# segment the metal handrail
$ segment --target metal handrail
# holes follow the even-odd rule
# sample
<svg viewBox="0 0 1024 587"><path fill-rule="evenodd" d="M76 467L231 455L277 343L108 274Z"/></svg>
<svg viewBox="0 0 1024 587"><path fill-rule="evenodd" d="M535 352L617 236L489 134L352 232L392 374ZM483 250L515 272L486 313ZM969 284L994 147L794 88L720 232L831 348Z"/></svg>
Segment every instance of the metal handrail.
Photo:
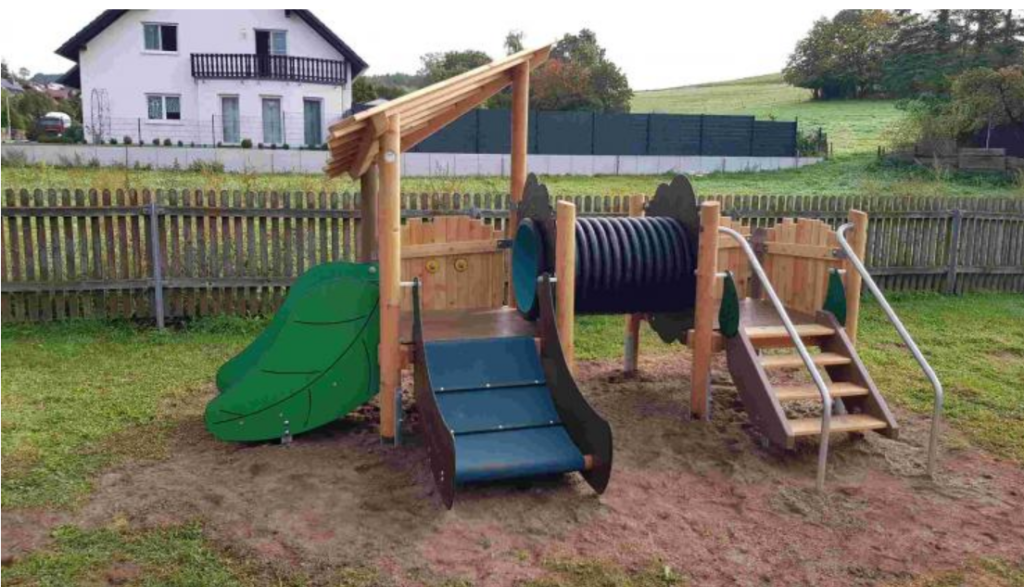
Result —
<svg viewBox="0 0 1024 587"><path fill-rule="evenodd" d="M819 492L824 490L826 473L832 412L832 399L829 389L784 307L751 247L744 236L732 229L724 227L718 227L719 232L728 235L738 242L744 252L780 318L787 333L792 340L800 357L809 371L822 399L822 420L816 485Z"/></svg>
<svg viewBox="0 0 1024 587"><path fill-rule="evenodd" d="M892 308L871 276L846 239L844 234L855 225L847 222L836 231L837 239L847 258L858 272L898 333L914 357L934 388L933 414L929 442L927 467L927 475L933 478L938 448L938 438L940 421L944 398L944 390L935 372L929 364L905 327Z"/></svg>

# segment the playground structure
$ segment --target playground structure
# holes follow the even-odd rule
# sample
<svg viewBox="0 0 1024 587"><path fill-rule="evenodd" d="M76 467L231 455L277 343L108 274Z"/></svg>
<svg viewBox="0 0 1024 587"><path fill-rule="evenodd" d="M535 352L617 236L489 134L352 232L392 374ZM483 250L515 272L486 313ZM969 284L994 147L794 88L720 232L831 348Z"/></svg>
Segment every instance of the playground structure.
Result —
<svg viewBox="0 0 1024 587"><path fill-rule="evenodd" d="M862 282L868 284L937 389L928 472L933 470L942 387L859 260L866 244L866 215L852 210L849 223L836 231L821 221L783 219L771 228L753 231L720 216L717 202L699 203L684 176L659 187L653 198L633 197L628 218L577 218L573 204L552 201L544 186L526 174L529 72L547 59L551 46L513 55L353 116L331 128L329 174L360 177L363 226L360 263L318 267L300 278L268 330L217 374L221 394L207 407L207 426L222 440L286 439L336 418L377 394L382 441L391 442L401 437L401 371L413 369L416 402L434 479L445 505L452 507L457 484L579 471L598 493L608 485L613 457L612 430L581 394L574 379L574 323L576 314L625 314L625 371L637 370L640 324L647 320L662 339L687 344L693 352L691 407L695 419L708 419L711 364L714 353L723 352L752 424L763 440L789 449L803 436L820 437L818 487L824 487L830 433L876 431L895 437L899 428L855 351ZM511 216L503 229L465 216L400 221L401 154L511 84L512 90ZM769 375L773 370L807 367L813 385L777 385ZM821 417L789 418L785 405L800 400L820 401ZM766 349L792 349L795 353L779 354Z"/></svg>

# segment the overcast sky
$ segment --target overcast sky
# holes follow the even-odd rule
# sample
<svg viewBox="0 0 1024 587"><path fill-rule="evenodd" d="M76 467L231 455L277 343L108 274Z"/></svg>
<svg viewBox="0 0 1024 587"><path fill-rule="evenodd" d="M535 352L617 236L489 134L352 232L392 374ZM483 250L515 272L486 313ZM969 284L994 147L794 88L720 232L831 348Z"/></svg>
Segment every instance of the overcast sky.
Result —
<svg viewBox="0 0 1024 587"><path fill-rule="evenodd" d="M563 0L471 1L423 0L412 2L363 0L348 2L333 2L322 8L311 7L317 15L370 64L370 73L415 72L422 53L466 48L481 49L495 57L503 54L502 41L507 30L523 30L527 47L542 44L585 27L593 29L612 60L625 70L633 89L650 89L724 80L780 71L795 43L819 16L832 16L837 10L828 6L791 7L769 2L748 9L722 2L567 2ZM52 52L103 9L80 4L13 1L6 2L0 53L13 68L28 67L32 72L59 73L69 68L71 63ZM380 6L389 7L383 15L377 10ZM248 2L258 8L261 2Z"/></svg>

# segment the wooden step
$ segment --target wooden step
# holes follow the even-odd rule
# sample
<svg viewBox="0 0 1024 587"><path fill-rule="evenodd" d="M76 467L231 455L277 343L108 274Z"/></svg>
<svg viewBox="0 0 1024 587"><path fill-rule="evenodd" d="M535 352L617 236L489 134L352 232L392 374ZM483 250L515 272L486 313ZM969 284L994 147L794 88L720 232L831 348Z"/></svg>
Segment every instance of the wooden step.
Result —
<svg viewBox="0 0 1024 587"><path fill-rule="evenodd" d="M834 433L847 432L855 432L884 429L889 425L883 420L865 414L848 414L846 415L834 415L831 420L830 432ZM820 435L821 429L821 417L788 420L794 436L803 436Z"/></svg>
<svg viewBox="0 0 1024 587"><path fill-rule="evenodd" d="M764 368L800 368L805 366L804 362L798 354L794 353L793 354L773 355L764 355L759 357L761 364ZM836 353L826 352L811 355L816 366L828 366L845 365L851 363L851 359Z"/></svg>
<svg viewBox="0 0 1024 587"><path fill-rule="evenodd" d="M756 346L792 346L792 341L784 326L751 326L744 329L752 344ZM798 334L805 342L813 339L829 337L835 335L835 330L827 326L811 323L795 325Z"/></svg>
<svg viewBox="0 0 1024 587"><path fill-rule="evenodd" d="M803 385L793 385L775 386L774 390L776 397L779 401L820 400L821 395L816 385L812 384L807 384ZM848 382L835 382L828 386L832 398L860 396L866 396L870 392L867 388Z"/></svg>

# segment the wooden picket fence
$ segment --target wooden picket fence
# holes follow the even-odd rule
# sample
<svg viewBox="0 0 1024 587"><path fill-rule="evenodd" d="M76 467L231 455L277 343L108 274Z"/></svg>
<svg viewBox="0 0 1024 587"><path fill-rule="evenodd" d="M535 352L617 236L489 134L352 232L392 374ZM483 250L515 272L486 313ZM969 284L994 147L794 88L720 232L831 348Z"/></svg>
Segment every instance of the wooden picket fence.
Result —
<svg viewBox="0 0 1024 587"><path fill-rule="evenodd" d="M4 322L97 318L153 319L161 312L170 319L226 314L271 314L283 300L291 283L308 268L323 262L355 259L361 228L357 194L216 192L208 191L6 191L2 211L2 317ZM867 265L886 290L960 292L975 290L1024 291L1024 198L757 197L727 196L713 198L723 203L723 213L752 226L771 226L784 217L810 217L838 226L852 207L870 214ZM403 195L404 217L462 214L482 218L496 229L505 230L509 198L502 194L441 195ZM573 196L581 215L627 215L629 201L623 196Z"/></svg>

